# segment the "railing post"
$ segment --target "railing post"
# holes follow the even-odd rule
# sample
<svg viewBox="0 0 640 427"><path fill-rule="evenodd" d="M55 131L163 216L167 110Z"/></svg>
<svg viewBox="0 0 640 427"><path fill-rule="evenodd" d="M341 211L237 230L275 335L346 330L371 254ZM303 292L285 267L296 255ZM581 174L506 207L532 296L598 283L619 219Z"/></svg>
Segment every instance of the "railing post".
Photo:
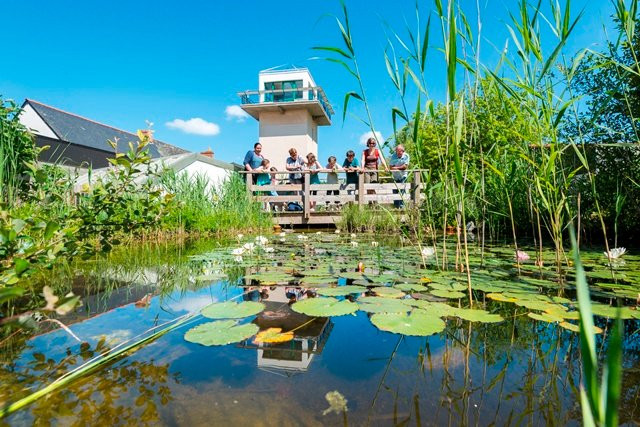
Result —
<svg viewBox="0 0 640 427"><path fill-rule="evenodd" d="M364 186L364 173L360 172L358 172L358 195L357 197L358 205L361 206L364 204L364 197L365 193Z"/></svg>
<svg viewBox="0 0 640 427"><path fill-rule="evenodd" d="M253 182L252 180L253 176L251 173L247 173L245 174L246 180L246 189L248 197L251 199L253 195L252 184L253 186Z"/></svg>
<svg viewBox="0 0 640 427"><path fill-rule="evenodd" d="M309 218L310 214L310 174L306 173L303 176L303 209L305 218Z"/></svg>
<svg viewBox="0 0 640 427"><path fill-rule="evenodd" d="M413 174L414 174L413 179L411 190L411 199L415 206L419 206L420 204L420 199L421 191L420 193L421 185L421 172L419 171L414 171Z"/></svg>

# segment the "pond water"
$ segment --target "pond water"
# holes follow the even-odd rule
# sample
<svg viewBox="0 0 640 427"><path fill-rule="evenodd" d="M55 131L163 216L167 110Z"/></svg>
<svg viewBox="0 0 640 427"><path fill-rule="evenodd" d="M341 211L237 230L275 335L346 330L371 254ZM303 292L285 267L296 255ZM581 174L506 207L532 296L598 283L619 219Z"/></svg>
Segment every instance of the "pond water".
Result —
<svg viewBox="0 0 640 427"><path fill-rule="evenodd" d="M8 337L0 346L0 407L20 400L91 359L150 335L149 329L162 325L170 330L109 361L4 418L9 425L43 424L84 425L120 424L289 426L294 425L580 425L581 413L577 394L581 373L576 315L575 296L571 273L560 279L553 266L553 253L545 251L543 268L534 265L533 259L522 261L520 276L510 248L503 246L471 249L473 306L470 310L465 274L441 270L442 253L422 255L415 242L323 232L276 235L244 237L232 242L200 242L197 246L174 248L161 247L120 250L104 260L84 263L47 280L67 284L82 296L83 306L61 319L82 342L54 325L44 324L29 337ZM605 356L614 305L625 305L624 369L620 413L621 423L640 422L640 351L636 305L640 284L640 258L632 250L610 268L602 252L585 250L582 255L590 282L601 358ZM271 328L293 331L284 343L257 342L255 334ZM193 329L214 323L217 331L197 335ZM197 340L227 342L223 345L201 345ZM448 260L455 261L455 247L449 247Z"/></svg>

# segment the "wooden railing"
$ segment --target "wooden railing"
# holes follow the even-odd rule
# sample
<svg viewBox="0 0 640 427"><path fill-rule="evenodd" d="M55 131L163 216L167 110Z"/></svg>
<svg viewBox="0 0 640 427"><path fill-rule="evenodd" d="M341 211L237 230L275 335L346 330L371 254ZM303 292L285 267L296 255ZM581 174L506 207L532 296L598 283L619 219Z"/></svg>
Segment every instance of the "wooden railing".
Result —
<svg viewBox="0 0 640 427"><path fill-rule="evenodd" d="M365 183L365 172L358 172L358 184L340 184L311 184L311 171L306 170L294 172L302 176L302 184L290 184L288 176L291 172L286 171L270 172L270 176L275 174L277 183L273 185L257 185L253 183L253 176L265 172L259 171L245 171L239 172L246 175L246 186L248 195L265 204L265 208L276 211L292 212L286 210L288 203L293 202L297 203L302 207L302 211L296 211L307 219L311 214L313 206L335 207L348 203L355 203L359 205L370 204L390 204L401 201L405 204L419 205L423 199L421 177L423 170L409 170L406 183L396 183L390 175L386 176L379 172L379 183ZM322 177L332 170L318 170ZM345 171L338 171L339 175L344 176Z"/></svg>

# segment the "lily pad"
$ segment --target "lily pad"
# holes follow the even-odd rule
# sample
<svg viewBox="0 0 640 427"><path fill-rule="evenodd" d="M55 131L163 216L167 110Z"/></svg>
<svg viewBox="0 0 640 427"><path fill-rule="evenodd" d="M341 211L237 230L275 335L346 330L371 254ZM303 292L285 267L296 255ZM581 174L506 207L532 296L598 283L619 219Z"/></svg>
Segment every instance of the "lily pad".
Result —
<svg viewBox="0 0 640 427"><path fill-rule="evenodd" d="M441 302L434 302L422 300L405 299L401 302L412 307L420 308L430 314L440 317L446 317L444 316L452 317L456 315L457 308Z"/></svg>
<svg viewBox="0 0 640 427"><path fill-rule="evenodd" d="M436 316L419 309L416 309L409 313L377 313L371 316L371 323L381 330L405 335L420 336L428 336L440 332L445 329L446 324L442 319Z"/></svg>
<svg viewBox="0 0 640 427"><path fill-rule="evenodd" d="M291 307L291 309L299 313L314 317L323 317L338 316L355 313L358 309L358 305L347 300L343 300L341 301L331 297L320 297L316 298L304 299L295 303Z"/></svg>
<svg viewBox="0 0 640 427"><path fill-rule="evenodd" d="M434 289L429 292L433 295L436 296L443 298L456 299L463 298L467 295L461 292L446 290L438 289Z"/></svg>
<svg viewBox="0 0 640 427"><path fill-rule="evenodd" d="M371 313L405 313L411 310L411 307L404 303L405 300L393 299L394 298L372 297L360 297L357 301L360 310Z"/></svg>
<svg viewBox="0 0 640 427"><path fill-rule="evenodd" d="M185 340L191 342L207 346L224 345L241 341L254 335L260 329L257 325L250 323L239 325L233 320L220 320L201 324L187 331L184 336Z"/></svg>
<svg viewBox="0 0 640 427"><path fill-rule="evenodd" d="M367 288L362 286L346 285L342 286L327 288L322 288L317 290L317 295L328 296L342 296L356 293L359 294L367 291Z"/></svg>
<svg viewBox="0 0 640 427"><path fill-rule="evenodd" d="M579 326L575 324L571 323L565 321L558 324L565 329L569 330L573 332L579 333ZM594 325L594 331L592 331L596 334L598 334L602 333L602 329Z"/></svg>
<svg viewBox="0 0 640 427"><path fill-rule="evenodd" d="M419 284L404 283L400 283L393 286L396 289L398 289L405 292L410 292L412 291L417 292L421 292L429 290L426 286Z"/></svg>
<svg viewBox="0 0 640 427"><path fill-rule="evenodd" d="M378 296L383 297L395 298L399 298L404 297L405 293L398 289L390 287L375 287L370 290L373 292Z"/></svg>
<svg viewBox="0 0 640 427"><path fill-rule="evenodd" d="M454 312L455 316L465 320L473 322L490 323L496 323L501 322L504 320L501 316L497 314L493 314L481 309L457 308Z"/></svg>
<svg viewBox="0 0 640 427"><path fill-rule="evenodd" d="M196 277L197 282L198 281L209 281L213 282L214 281L218 281L226 279L227 277L226 275L221 273L222 274L215 274L201 275Z"/></svg>
<svg viewBox="0 0 640 427"><path fill-rule="evenodd" d="M283 333L281 328L269 328L265 330L258 333L254 339L254 342L259 343L276 343L287 342L293 340L294 336L294 332L292 331L285 332Z"/></svg>
<svg viewBox="0 0 640 427"><path fill-rule="evenodd" d="M201 312L203 316L212 319L234 319L248 317L259 313L266 307L262 303L250 301L237 303L233 301L228 301L221 303L215 303L207 306L202 309Z"/></svg>
<svg viewBox="0 0 640 427"><path fill-rule="evenodd" d="M556 322L560 323L564 321L564 319L563 318L547 312L548 313L537 313L531 312L526 315L531 318L535 320L542 321L550 323L556 323Z"/></svg>

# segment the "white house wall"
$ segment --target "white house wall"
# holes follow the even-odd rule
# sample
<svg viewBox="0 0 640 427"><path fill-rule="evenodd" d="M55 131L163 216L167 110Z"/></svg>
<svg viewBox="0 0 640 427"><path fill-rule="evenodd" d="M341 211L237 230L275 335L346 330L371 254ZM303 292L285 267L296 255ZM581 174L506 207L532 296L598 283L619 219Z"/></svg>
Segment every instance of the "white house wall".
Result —
<svg viewBox="0 0 640 427"><path fill-rule="evenodd" d="M215 188L217 188L231 175L231 171L199 161L195 161L176 173L185 173L191 178L197 176L195 175L205 176L209 179L209 183Z"/></svg>
<svg viewBox="0 0 640 427"><path fill-rule="evenodd" d="M28 130L35 134L40 135L54 139L59 139L53 131L43 120L29 104L27 103L22 110L20 115L19 120Z"/></svg>

